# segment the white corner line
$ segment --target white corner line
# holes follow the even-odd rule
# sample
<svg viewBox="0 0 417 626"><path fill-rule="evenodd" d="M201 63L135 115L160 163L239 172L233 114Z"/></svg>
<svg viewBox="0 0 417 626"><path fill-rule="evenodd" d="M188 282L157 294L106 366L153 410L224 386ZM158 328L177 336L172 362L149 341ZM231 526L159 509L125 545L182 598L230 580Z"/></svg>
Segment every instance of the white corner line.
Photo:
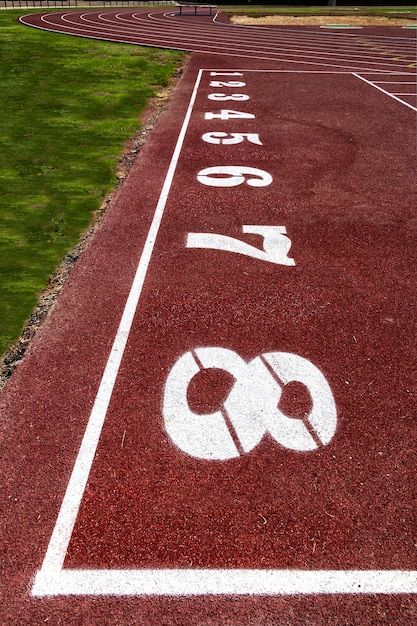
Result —
<svg viewBox="0 0 417 626"><path fill-rule="evenodd" d="M417 112L417 107L415 107L399 98L393 94L380 87L376 84L370 81L365 78L354 72L351 73L358 78L376 89L377 89L383 93L396 100L402 104Z"/></svg>
<svg viewBox="0 0 417 626"><path fill-rule="evenodd" d="M144 569L142 570L63 570L56 576L48 572L39 571L31 594L37 597L64 595L121 596L185 596L222 595L281 596L323 594L417 594L417 570L338 570L250 569Z"/></svg>
<svg viewBox="0 0 417 626"><path fill-rule="evenodd" d="M194 104L202 73L200 69L196 80L185 117L167 173L130 291L102 378L83 438L62 503L40 572L41 578L55 579L60 574L90 471L121 362L138 302L140 297L171 186Z"/></svg>

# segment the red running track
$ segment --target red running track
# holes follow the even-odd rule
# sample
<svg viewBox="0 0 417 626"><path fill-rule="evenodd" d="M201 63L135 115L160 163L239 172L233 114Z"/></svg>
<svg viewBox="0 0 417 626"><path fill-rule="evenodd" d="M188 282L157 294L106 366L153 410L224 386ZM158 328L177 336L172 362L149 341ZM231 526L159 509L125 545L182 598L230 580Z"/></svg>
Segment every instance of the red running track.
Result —
<svg viewBox="0 0 417 626"><path fill-rule="evenodd" d="M263 62L269 61L285 65L290 69L300 64L315 69L319 66L329 69L345 69L351 71L369 70L374 71L409 71L415 74L416 58L416 43L415 30L402 28L374 28L331 30L314 27L297 28L293 27L277 28L235 26L227 23L225 15L207 16L178 16L172 11L143 11L128 9L60 12L28 15L20 19L23 23L47 30L92 38L150 46L178 49L230 57L253 59Z"/></svg>
<svg viewBox="0 0 417 626"><path fill-rule="evenodd" d="M416 171L415 116L411 106L390 94L379 82L399 75L369 71L290 70L270 62L196 53L162 117L79 262L49 318L1 396L4 493L2 505L3 623L128 624L414 624L416 616L415 455L415 233Z"/></svg>

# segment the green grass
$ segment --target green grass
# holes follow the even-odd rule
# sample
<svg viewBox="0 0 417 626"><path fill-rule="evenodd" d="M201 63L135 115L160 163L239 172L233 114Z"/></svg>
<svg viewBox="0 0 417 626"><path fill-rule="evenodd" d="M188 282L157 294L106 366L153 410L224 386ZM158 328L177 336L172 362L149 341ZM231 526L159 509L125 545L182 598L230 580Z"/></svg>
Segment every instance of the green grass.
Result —
<svg viewBox="0 0 417 626"><path fill-rule="evenodd" d="M115 183L115 168L125 143L139 128L139 117L149 97L155 94L159 86L164 86L182 58L182 53L90 40L44 32L24 26L17 22L17 16L29 12L0 11L0 324L0 355L4 352L18 337L37 300L37 296L62 258L76 243L90 222L92 215Z"/></svg>

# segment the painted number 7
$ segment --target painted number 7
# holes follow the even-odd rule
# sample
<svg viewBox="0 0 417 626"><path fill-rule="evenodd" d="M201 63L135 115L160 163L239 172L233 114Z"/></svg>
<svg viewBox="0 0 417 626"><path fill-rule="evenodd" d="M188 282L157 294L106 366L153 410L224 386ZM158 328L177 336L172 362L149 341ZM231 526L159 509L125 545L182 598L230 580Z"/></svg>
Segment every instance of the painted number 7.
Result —
<svg viewBox="0 0 417 626"><path fill-rule="evenodd" d="M260 235L263 239L263 249L258 248L245 242L235 238L219 234L211 233L188 233L186 248L212 249L236 253L280 265L291 266L295 265L294 259L287 257L291 246L291 241L286 235L286 227L280 226L244 225L242 228L243 233Z"/></svg>

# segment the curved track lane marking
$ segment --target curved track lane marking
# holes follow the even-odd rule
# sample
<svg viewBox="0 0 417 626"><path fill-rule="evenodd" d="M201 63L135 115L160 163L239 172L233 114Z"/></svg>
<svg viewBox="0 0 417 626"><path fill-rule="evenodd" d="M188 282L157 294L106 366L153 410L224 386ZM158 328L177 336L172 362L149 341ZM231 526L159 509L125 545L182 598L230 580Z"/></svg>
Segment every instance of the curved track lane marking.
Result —
<svg viewBox="0 0 417 626"><path fill-rule="evenodd" d="M276 62L343 69L347 71L368 71L382 72L400 70L408 73L407 63L414 60L411 37L380 37L375 49L374 41L365 34L358 35L283 29L274 29L229 25L207 17L191 22L178 19L172 12L109 11L58 12L25 16L20 19L25 24L48 30L80 36L141 45L185 50L195 52ZM390 59L382 57L387 44L397 49L392 54L404 54L410 58Z"/></svg>

